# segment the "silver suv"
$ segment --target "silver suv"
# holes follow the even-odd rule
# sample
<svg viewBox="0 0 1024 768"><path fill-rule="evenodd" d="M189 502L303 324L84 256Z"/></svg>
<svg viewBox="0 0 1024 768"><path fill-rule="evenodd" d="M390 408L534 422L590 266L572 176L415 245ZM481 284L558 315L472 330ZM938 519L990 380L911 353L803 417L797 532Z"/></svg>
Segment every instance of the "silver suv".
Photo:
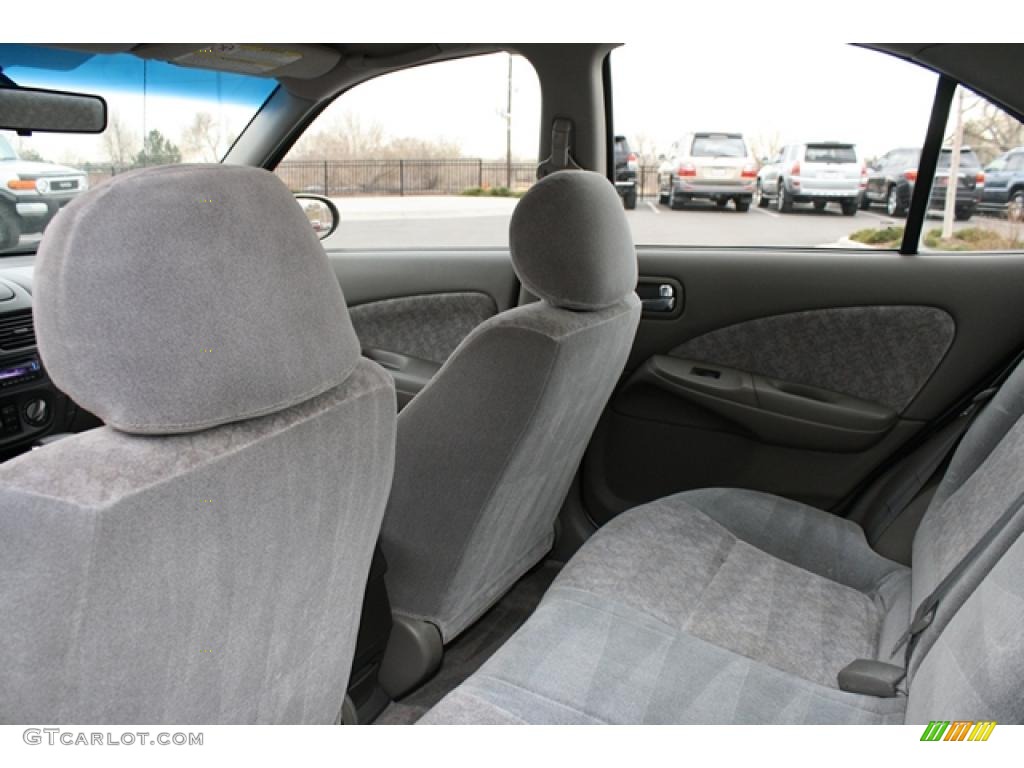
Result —
<svg viewBox="0 0 1024 768"><path fill-rule="evenodd" d="M757 175L754 198L760 208L769 207L772 201L779 212L790 213L795 203L812 203L816 211L823 211L829 202L838 202L844 215L851 216L856 214L867 179L866 169L854 144L841 142L829 141L786 145L779 153L764 164Z"/></svg>
<svg viewBox="0 0 1024 768"><path fill-rule="evenodd" d="M758 166L741 133L721 133L699 132L686 135L672 145L672 157L661 163L658 174L659 202L674 209L681 209L689 200L702 199L713 201L719 208L725 208L731 199L737 210L743 212L749 210Z"/></svg>
<svg viewBox="0 0 1024 768"><path fill-rule="evenodd" d="M73 198L89 187L86 172L67 167L44 162L22 160L4 136L0 134L0 252L18 245L22 235L41 233L60 209Z"/></svg>

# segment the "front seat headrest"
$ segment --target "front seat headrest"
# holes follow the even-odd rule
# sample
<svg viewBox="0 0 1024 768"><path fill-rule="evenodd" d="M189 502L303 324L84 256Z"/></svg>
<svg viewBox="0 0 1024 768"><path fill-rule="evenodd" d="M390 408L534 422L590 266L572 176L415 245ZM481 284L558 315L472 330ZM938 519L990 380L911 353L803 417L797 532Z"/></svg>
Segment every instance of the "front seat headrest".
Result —
<svg viewBox="0 0 1024 768"><path fill-rule="evenodd" d="M41 358L54 383L80 405L121 431L157 434L188 432L275 412L311 398L343 382L357 364L361 352L337 280L309 221L285 185L269 171L248 167L211 164L165 166L125 172L70 202L48 226L35 259L34 315Z"/></svg>
<svg viewBox="0 0 1024 768"><path fill-rule="evenodd" d="M514 269L526 288L552 305L575 310L597 310L616 304L635 289L637 281L637 260L635 248L619 195L607 178L594 172L573 170L556 172L541 179L525 194L516 207L510 225L510 247Z"/></svg>

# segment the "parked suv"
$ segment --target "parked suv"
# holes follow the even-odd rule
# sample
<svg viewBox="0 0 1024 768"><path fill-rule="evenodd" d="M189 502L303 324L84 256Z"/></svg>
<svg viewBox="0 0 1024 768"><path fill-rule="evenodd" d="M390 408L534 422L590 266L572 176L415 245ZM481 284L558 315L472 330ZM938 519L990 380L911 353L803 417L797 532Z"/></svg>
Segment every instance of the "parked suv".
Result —
<svg viewBox="0 0 1024 768"><path fill-rule="evenodd" d="M0 251L6 250L17 245L22 234L41 233L60 208L88 187L87 175L82 171L50 163L22 160L4 136L0 134Z"/></svg>
<svg viewBox="0 0 1024 768"><path fill-rule="evenodd" d="M699 132L686 135L672 145L672 157L660 164L658 174L659 203L679 210L688 200L699 199L714 201L719 208L724 208L732 199L737 211L745 212L750 208L758 167L741 133L721 133Z"/></svg>
<svg viewBox="0 0 1024 768"><path fill-rule="evenodd" d="M998 157L984 169L985 181L978 207L983 210L1001 213L1005 211L1009 220L1018 221L1024 220L1024 147L1018 147Z"/></svg>
<svg viewBox="0 0 1024 768"><path fill-rule="evenodd" d="M823 211L829 202L839 202L843 215L855 216L866 177L866 170L853 143L831 142L788 144L757 173L754 196L759 207L766 208L773 199L779 212L791 213L795 203L812 203L816 211Z"/></svg>
<svg viewBox="0 0 1024 768"><path fill-rule="evenodd" d="M888 215L896 217L906 216L917 177L921 149L917 148L899 148L886 153L868 171L868 177L861 208L868 209L873 204L884 204ZM959 221L969 220L977 208L986 179L977 156L970 147L961 147L960 168L955 201L954 216ZM935 180L932 185L929 203L929 210L944 210L952 153L951 148L943 148L940 154Z"/></svg>
<svg viewBox="0 0 1024 768"><path fill-rule="evenodd" d="M615 185L624 203L626 209L635 209L637 200L637 175L638 159L636 154L632 152L625 136L617 135L614 139L614 153Z"/></svg>

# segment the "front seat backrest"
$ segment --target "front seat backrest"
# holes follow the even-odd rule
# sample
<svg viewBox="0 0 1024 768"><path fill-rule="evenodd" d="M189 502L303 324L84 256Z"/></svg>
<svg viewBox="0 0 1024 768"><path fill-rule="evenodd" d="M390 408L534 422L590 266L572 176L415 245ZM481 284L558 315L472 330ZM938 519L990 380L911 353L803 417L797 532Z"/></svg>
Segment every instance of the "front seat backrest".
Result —
<svg viewBox="0 0 1024 768"><path fill-rule="evenodd" d="M106 422L104 427L63 440L0 465L0 721L84 723L334 723L346 689L363 591L393 471L395 400L390 378L378 366L362 359L341 291L310 224L283 183L266 171L241 166L165 166L126 173L74 200L53 220L39 248L35 273L35 319L43 363L58 388Z"/></svg>
<svg viewBox="0 0 1024 768"><path fill-rule="evenodd" d="M504 312L481 324L462 342L435 377L400 414L395 482L382 530L389 592L395 612L436 625L446 643L473 622L551 549L554 522L595 425L623 369L638 324L641 305L635 293L637 266L635 249L618 194L607 179L593 172L563 171L542 178L519 202L510 224L512 262L522 284L541 300Z"/></svg>

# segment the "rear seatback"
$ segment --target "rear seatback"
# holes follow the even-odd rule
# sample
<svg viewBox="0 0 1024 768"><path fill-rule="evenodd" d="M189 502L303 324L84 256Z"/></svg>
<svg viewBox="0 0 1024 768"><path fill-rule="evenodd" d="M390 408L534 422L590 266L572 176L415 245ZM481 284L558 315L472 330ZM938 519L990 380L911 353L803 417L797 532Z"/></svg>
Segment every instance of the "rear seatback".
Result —
<svg viewBox="0 0 1024 768"><path fill-rule="evenodd" d="M921 633L910 660L907 696L887 699L840 691L834 676L857 656L903 664L903 651L893 649L917 608L1024 493L1024 367L1016 369L965 436L915 536L912 572L875 554L854 524L787 500L747 491L713 489L683 493L630 510L597 533L563 570L533 617L482 669L425 716L424 722L801 723L883 723L962 719L1024 723L1024 514L1018 510L945 592L931 624Z"/></svg>

